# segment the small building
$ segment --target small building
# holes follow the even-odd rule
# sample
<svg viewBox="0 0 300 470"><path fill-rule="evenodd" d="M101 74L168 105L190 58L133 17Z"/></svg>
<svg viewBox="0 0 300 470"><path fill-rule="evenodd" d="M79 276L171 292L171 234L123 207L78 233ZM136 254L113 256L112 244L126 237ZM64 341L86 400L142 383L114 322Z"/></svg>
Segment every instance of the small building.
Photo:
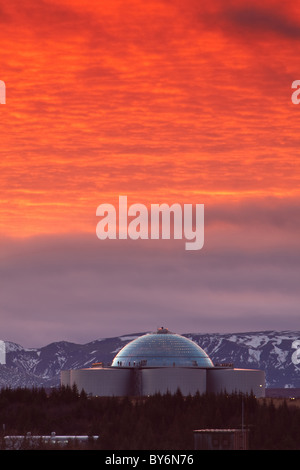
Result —
<svg viewBox="0 0 300 470"><path fill-rule="evenodd" d="M248 429L201 429L199 430L193 430L194 438L194 449L197 450L248 450L249 446L248 439Z"/></svg>

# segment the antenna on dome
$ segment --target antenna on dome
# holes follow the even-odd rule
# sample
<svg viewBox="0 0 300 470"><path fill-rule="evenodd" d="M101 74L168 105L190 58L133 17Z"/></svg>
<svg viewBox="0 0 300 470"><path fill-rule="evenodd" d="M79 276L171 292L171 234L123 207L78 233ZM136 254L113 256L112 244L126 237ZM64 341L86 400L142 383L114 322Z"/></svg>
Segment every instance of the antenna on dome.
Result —
<svg viewBox="0 0 300 470"><path fill-rule="evenodd" d="M166 328L162 326L163 327L157 328L157 333L160 334L164 334L169 332L168 329L169 328Z"/></svg>

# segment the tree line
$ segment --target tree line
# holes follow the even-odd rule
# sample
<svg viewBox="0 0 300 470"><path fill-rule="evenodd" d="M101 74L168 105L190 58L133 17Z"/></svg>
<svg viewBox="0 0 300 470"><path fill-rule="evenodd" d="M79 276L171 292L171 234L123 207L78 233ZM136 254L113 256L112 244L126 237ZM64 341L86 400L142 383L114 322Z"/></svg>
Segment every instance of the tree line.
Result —
<svg viewBox="0 0 300 470"><path fill-rule="evenodd" d="M24 435L29 432L33 435L49 435L54 432L58 435L77 435L100 436L96 441L91 439L85 444L68 444L82 448L113 450L194 450L193 431L197 429L236 428L243 426L249 429L249 449L260 450L300 450L300 408L289 404L286 399L276 408L272 399L258 400L252 395L232 394L200 394L184 397L179 391L175 394L158 394L148 397L137 398L133 397L90 397L83 391L79 392L76 388L63 386L49 390L41 388L4 388L0 390L0 420L1 432L0 447L5 448L4 435ZM43 448L43 443L39 441L38 448Z"/></svg>

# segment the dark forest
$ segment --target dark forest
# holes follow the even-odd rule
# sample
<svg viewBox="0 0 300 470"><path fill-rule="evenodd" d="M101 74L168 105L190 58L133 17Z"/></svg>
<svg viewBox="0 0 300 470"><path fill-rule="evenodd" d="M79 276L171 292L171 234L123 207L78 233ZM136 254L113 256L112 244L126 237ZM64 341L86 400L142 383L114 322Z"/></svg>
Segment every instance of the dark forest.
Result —
<svg viewBox="0 0 300 470"><path fill-rule="evenodd" d="M77 435L99 436L97 440L90 440L86 443L68 445L80 449L129 450L193 450L193 430L205 428L238 428L243 425L249 429L249 448L253 450L300 450L300 408L291 404L288 399L282 399L276 407L272 399L257 400L253 395L230 394L208 394L183 397L179 390L175 395L167 394L141 398L89 397L83 392L79 393L76 388L60 387L47 391L43 389L15 389L3 388L0 392L0 401L1 449L5 448L4 435L24 435L29 432L33 435L48 435L54 432L58 435ZM39 449L58 448L53 445L37 442L34 447Z"/></svg>

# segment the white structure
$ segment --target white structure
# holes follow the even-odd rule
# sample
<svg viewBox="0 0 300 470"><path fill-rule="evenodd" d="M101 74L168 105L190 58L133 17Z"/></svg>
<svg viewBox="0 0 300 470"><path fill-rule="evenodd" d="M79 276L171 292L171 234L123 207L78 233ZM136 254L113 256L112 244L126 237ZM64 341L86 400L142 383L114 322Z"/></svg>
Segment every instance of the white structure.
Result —
<svg viewBox="0 0 300 470"><path fill-rule="evenodd" d="M104 368L100 366L77 370L61 371L61 384L72 387L75 383L79 391L83 389L86 393L96 396L146 396L158 393L175 393L179 390L184 396L209 392L214 393L225 392L229 393L240 392L246 394L252 393L259 398L265 396L265 373L259 370L235 369L231 365L215 366L207 354L194 342L182 336L170 332L164 328L160 328L154 333L144 335L127 344L115 357L110 367Z"/></svg>
<svg viewBox="0 0 300 470"><path fill-rule="evenodd" d="M97 436L80 435L79 436L73 435L58 435L54 432L51 433L51 435L33 435L29 432L24 435L16 435L4 436L5 449L10 450L17 450L33 448L41 446L44 444L56 444L61 446L65 446L70 443L75 443L79 444L83 443L87 443L90 441L95 441L99 438L98 434Z"/></svg>

